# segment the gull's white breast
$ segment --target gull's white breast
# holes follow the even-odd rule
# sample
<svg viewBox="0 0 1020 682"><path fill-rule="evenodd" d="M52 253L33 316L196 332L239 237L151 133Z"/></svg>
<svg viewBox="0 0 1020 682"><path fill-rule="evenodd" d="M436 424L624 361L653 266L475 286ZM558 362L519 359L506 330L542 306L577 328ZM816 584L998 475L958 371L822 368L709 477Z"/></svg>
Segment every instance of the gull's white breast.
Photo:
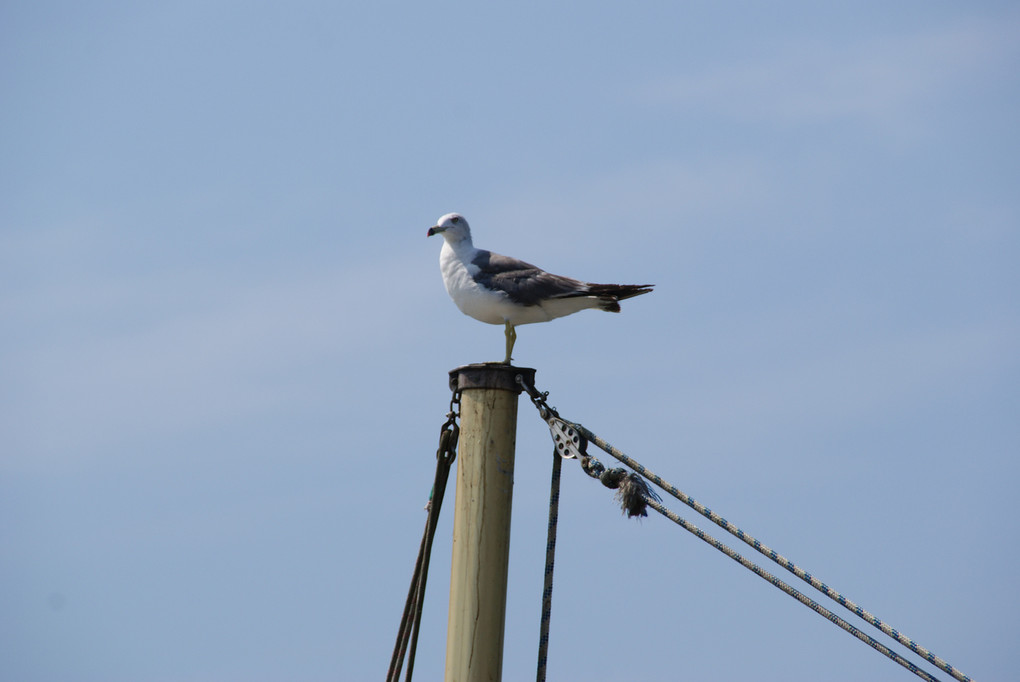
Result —
<svg viewBox="0 0 1020 682"><path fill-rule="evenodd" d="M440 265L444 283L448 293L459 309L465 314L483 322L501 325L513 316L514 304L505 293L490 290L476 282L472 276L480 270L469 262L474 250L462 255L445 241L440 254Z"/></svg>

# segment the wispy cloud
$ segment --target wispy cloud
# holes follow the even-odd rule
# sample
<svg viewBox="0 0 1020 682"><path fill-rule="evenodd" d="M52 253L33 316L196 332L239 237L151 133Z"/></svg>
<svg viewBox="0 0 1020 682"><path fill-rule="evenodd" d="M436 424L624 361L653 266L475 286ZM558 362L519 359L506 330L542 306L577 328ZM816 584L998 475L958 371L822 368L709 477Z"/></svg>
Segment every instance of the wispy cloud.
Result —
<svg viewBox="0 0 1020 682"><path fill-rule="evenodd" d="M407 262L398 254L395 260L380 264L379 257L344 269L307 272L297 271L265 281L250 271L233 278L214 272L186 273L171 270L154 277L116 280L94 272L90 279L8 293L0 303L20 332L0 347L8 367L3 429L9 437L4 458L8 464L27 455L41 463L54 452L77 457L115 443L278 410L313 400L317 378L327 372L340 379L368 353L382 350L422 313L426 288L404 286L408 277L424 277L425 259ZM388 277L392 267L407 275Z"/></svg>
<svg viewBox="0 0 1020 682"><path fill-rule="evenodd" d="M711 111L739 118L766 118L790 124L846 118L896 126L923 123L925 107L936 103L944 93L954 91L966 80L996 69L1005 77L1014 77L1020 53L1020 23L1015 15L1007 22L973 21L926 32L881 38L863 44L841 45L817 42L803 42L783 48L779 53L753 62L740 62L698 73L687 73L655 80L641 87L637 97L651 106Z"/></svg>
<svg viewBox="0 0 1020 682"><path fill-rule="evenodd" d="M760 160L749 156L736 156L691 161L680 159L657 159L610 169L606 172L564 180L553 187L539 185L523 188L507 204L493 206L489 220L493 232L513 226L513 230L497 235L506 244L518 235L523 248L540 243L545 249L569 253L574 246L579 258L597 257L600 250L604 256L622 260L631 246L641 253L652 238L676 234L678 229L702 231L708 222L718 223L738 214L748 216L771 199L777 189L774 179ZM476 231L480 242L489 242L484 235L490 228L479 222ZM601 240L605 247L594 248Z"/></svg>
<svg viewBox="0 0 1020 682"><path fill-rule="evenodd" d="M719 369L711 366L703 377L692 378L695 387L674 408L688 422L726 441L726 447L736 452L768 434L805 434L810 438L820 434L865 433L895 421L902 424L922 423L930 417L969 403L973 396L988 395L1003 378L1015 374L1018 367L1013 351L1020 337L1020 329L1014 320L999 317L969 324L945 325L932 329L900 328L874 333L866 329L843 340L815 344L800 342L814 333L810 320L798 319L785 326L772 320L749 321L735 336L757 339L752 347L738 340L718 342L718 333L708 332L718 347L710 354L714 362L726 365L732 372L727 381L717 381ZM704 352L708 342L700 341L695 345ZM743 424L742 431L729 428L734 423ZM789 348L797 348L802 354L789 354Z"/></svg>

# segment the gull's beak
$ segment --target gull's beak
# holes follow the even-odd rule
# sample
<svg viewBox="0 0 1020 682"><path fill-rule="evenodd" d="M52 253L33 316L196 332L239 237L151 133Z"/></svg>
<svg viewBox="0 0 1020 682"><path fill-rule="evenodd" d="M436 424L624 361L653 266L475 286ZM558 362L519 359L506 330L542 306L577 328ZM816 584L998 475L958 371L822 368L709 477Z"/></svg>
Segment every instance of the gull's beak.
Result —
<svg viewBox="0 0 1020 682"><path fill-rule="evenodd" d="M436 234L442 233L447 228L440 226L436 225L429 228L427 232L427 237L430 237Z"/></svg>

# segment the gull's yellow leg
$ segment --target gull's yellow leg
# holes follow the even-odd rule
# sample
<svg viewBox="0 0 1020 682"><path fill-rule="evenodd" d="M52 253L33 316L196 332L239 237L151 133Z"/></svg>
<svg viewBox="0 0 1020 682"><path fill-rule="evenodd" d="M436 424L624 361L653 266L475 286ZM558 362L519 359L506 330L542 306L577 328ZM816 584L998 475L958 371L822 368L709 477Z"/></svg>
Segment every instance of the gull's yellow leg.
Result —
<svg viewBox="0 0 1020 682"><path fill-rule="evenodd" d="M516 332L514 326L509 321L505 321L506 351L506 357L503 364L511 364L512 359L511 355L516 339Z"/></svg>

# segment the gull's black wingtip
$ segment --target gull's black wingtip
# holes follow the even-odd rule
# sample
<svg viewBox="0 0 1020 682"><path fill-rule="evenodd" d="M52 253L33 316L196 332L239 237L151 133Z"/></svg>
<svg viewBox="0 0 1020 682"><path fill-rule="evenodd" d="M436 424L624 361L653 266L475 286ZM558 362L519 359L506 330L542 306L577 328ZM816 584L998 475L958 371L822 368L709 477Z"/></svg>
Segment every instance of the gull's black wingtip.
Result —
<svg viewBox="0 0 1020 682"><path fill-rule="evenodd" d="M618 301L644 294L649 293L653 290L654 285L649 284L635 285L597 284L590 284L588 294L611 299Z"/></svg>
<svg viewBox="0 0 1020 682"><path fill-rule="evenodd" d="M619 301L652 292L654 285L649 284L635 285L595 284L589 284L588 295L593 295L599 297L599 308L604 311L617 313L621 311Z"/></svg>

